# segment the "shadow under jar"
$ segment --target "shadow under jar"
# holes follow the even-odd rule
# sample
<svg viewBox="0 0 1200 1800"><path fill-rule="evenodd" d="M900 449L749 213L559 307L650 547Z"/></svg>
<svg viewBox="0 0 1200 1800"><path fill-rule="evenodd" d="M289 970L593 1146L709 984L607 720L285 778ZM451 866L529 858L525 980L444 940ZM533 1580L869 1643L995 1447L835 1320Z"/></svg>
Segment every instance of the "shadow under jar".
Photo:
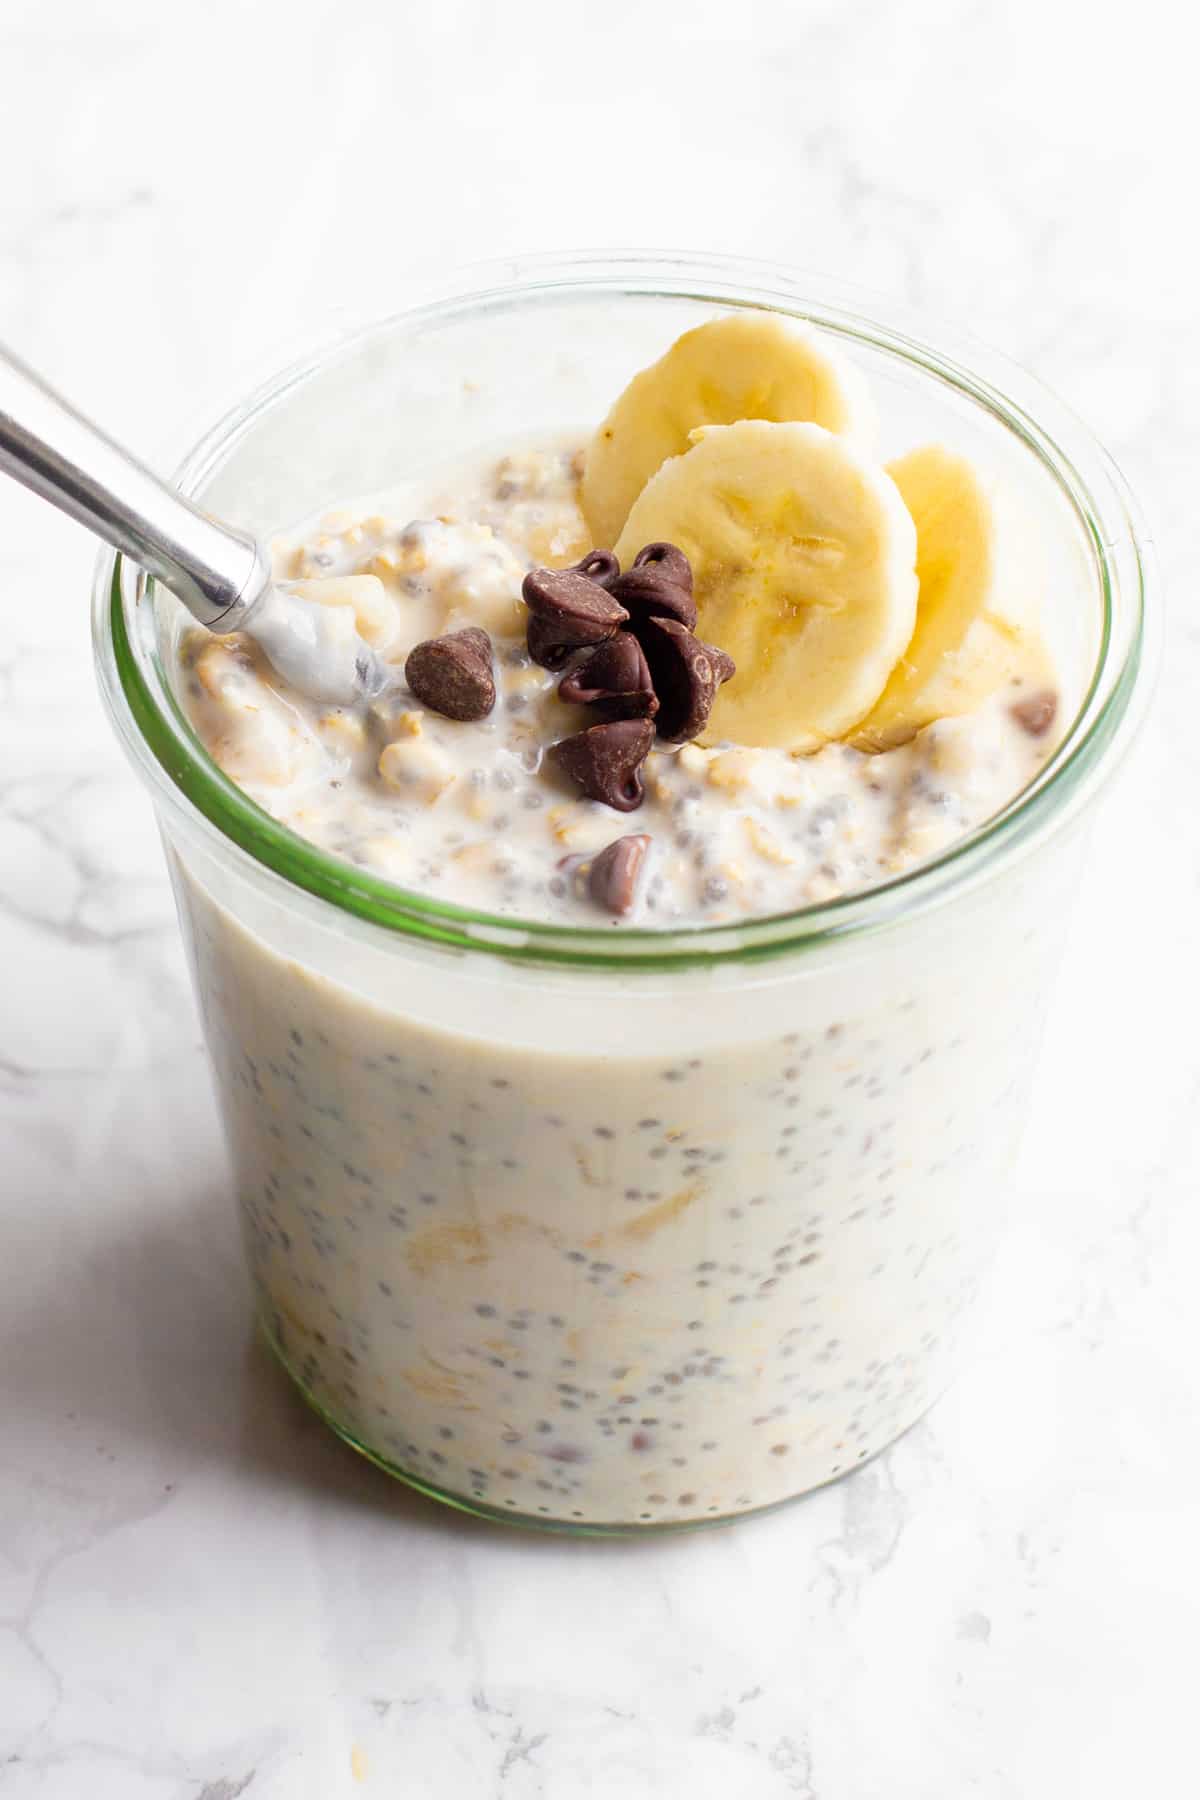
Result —
<svg viewBox="0 0 1200 1800"><path fill-rule="evenodd" d="M997 357L873 322L831 284L741 262L632 255L504 265L338 344L273 381L204 439L179 472L183 490L265 537L339 498L386 488L463 453L595 423L629 375L689 326L731 306L768 305L838 336L883 397L886 456L920 441L952 442L1005 482L1044 547L1046 628L1071 701L1064 739L1030 789L946 854L878 888L771 920L674 932L568 928L470 913L398 888L322 852L274 822L215 769L186 724L172 692L181 610L108 554L96 582L96 635L102 687L118 730L152 793L162 827L230 1143L249 1263L264 1331L303 1393L346 1440L420 1490L480 1514L581 1531L642 1531L712 1522L780 1503L854 1468L912 1425L956 1371L962 1330L1004 1224L1008 1181L1092 803L1120 758L1144 693L1146 551L1125 490L1103 453L1041 388Z"/></svg>

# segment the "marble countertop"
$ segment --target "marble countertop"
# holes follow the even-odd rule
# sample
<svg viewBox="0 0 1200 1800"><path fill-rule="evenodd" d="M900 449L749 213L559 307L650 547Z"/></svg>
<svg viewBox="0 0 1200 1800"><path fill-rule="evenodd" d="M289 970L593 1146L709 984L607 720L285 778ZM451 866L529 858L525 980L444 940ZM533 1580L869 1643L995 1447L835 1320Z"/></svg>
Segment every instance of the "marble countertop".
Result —
<svg viewBox="0 0 1200 1800"><path fill-rule="evenodd" d="M181 7L8 0L0 13L0 335L146 454L167 458L236 391L316 332L396 306L416 264L591 242L702 244L821 268L970 325L1054 384L1104 438L1144 498L1176 605L1153 722L1097 828L1021 1166L1021 1203L972 1369L926 1423L854 1478L780 1514L727 1531L651 1544L575 1544L476 1527L406 1495L326 1436L283 1385L252 1333L214 1108L149 807L108 736L93 687L84 614L93 550L82 534L10 486L0 501L0 1800L442 1800L443 1796L730 1800L960 1800L1177 1793L1192 1754L1200 1501L1198 979L1200 625L1192 603L1200 385L1193 75L1163 4L1093 9L1085 40L1069 4L763 0L665 5L328 4Z"/></svg>

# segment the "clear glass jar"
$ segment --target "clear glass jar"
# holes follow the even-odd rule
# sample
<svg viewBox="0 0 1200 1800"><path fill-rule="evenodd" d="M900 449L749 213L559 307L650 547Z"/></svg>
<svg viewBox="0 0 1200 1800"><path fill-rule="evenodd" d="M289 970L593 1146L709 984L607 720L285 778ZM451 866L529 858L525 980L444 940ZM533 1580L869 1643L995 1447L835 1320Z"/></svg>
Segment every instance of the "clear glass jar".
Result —
<svg viewBox="0 0 1200 1800"><path fill-rule="evenodd" d="M347 1441L416 1488L477 1514L574 1531L644 1531L714 1522L784 1501L857 1466L914 1422L955 1371L962 1331L1004 1221L1007 1181L1091 807L1122 755L1147 687L1148 549L1119 476L1086 431L1032 380L994 354L876 322L827 283L747 263L641 254L524 263L485 271L290 368L219 424L183 462L183 490L265 536L335 500L380 489L455 454L596 420L628 376L686 327L730 306L765 306L809 320L842 339L877 388L892 450L932 438L961 446L1005 482L1044 549L1052 646L1078 697L1065 739L1029 790L944 855L867 893L748 924L665 932L572 929L476 914L405 891L329 856L272 821L212 765L183 718L171 686L181 609L112 555L99 565L94 620L101 683L117 729L152 794L163 832L230 1142L250 1268L265 1334L308 1400Z"/></svg>

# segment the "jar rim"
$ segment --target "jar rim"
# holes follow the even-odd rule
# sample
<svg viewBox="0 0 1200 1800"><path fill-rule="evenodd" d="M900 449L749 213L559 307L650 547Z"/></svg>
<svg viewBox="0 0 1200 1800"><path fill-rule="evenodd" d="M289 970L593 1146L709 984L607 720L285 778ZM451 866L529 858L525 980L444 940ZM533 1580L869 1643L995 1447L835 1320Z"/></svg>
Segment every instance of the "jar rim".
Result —
<svg viewBox="0 0 1200 1800"><path fill-rule="evenodd" d="M1017 364L957 332L937 332L937 348L892 305L823 277L744 259L666 251L587 251L471 265L428 280L426 296L396 312L316 345L222 415L185 456L174 477L185 494L196 490L260 416L294 387L376 336L571 292L580 297L691 299L734 308L773 310L901 359L978 406L1020 441L1057 485L1094 555L1102 614L1094 670L1076 717L1042 770L999 811L934 857L867 889L749 921L656 929L566 926L463 907L400 887L323 850L271 817L219 770L184 717L160 658L153 616L153 586L110 550L98 559L93 598L94 638L101 692L119 737L154 795L179 822L290 891L301 890L347 920L391 934L392 941L441 945L514 961L633 971L716 963L749 963L869 933L916 915L999 873L1079 812L1121 758L1148 699L1158 643L1158 590L1153 548L1128 488L1108 453L1067 407Z"/></svg>

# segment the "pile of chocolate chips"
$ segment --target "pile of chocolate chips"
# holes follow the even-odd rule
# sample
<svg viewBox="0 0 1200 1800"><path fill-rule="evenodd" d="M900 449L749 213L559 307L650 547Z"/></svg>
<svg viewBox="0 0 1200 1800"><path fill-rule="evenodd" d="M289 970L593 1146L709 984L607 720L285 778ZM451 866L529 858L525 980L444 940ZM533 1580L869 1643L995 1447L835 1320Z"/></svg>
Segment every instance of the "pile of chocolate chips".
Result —
<svg viewBox="0 0 1200 1800"><path fill-rule="evenodd" d="M656 738L684 744L704 730L719 686L736 672L731 657L695 636L697 615L690 564L682 551L668 543L649 543L624 575L613 552L598 549L564 571L536 568L525 577L521 594L528 609L527 644L532 659L550 671L566 670L558 690L563 701L594 708L599 722L551 746L550 755L587 797L628 813L644 799L642 768ZM406 658L405 675L412 693L433 711L460 721L480 720L492 712L496 699L491 640L483 630L473 627L419 643ZM591 858L568 857L561 866L604 911L618 915L631 911L651 840L643 834L619 838Z"/></svg>
<svg viewBox="0 0 1200 1800"><path fill-rule="evenodd" d="M656 738L679 744L698 736L707 722L719 686L736 672L732 659L694 634L697 617L690 564L681 550L665 542L644 547L624 575L612 551L594 550L570 569L533 569L525 578L521 594L530 613L526 640L532 659L549 670L560 670L576 659L558 687L562 700L595 708L601 721L551 746L550 754L587 797L626 813L639 807L644 797L642 767Z"/></svg>

